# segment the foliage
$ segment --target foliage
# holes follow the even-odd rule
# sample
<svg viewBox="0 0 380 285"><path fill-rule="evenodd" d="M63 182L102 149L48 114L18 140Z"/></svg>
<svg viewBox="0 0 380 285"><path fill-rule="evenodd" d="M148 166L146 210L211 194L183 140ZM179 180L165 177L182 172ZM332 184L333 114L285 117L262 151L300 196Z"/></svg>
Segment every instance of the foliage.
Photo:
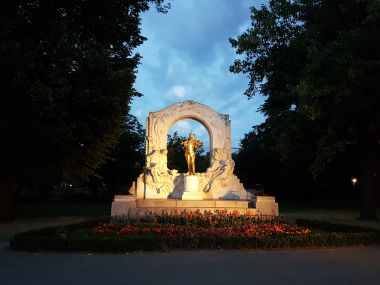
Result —
<svg viewBox="0 0 380 285"><path fill-rule="evenodd" d="M264 187L264 192L275 196L282 201L287 200L321 200L325 199L334 200L341 200L343 195L348 200L352 199L354 200L358 199L358 191L357 187L353 187L350 181L350 177L358 175L356 165L352 163L352 157L356 154L351 152L334 160L326 169L323 175L316 177L312 175L309 165L312 163L313 159L310 148L310 144L298 144L296 153L286 159L282 157L277 148L278 139L275 132L270 124L265 123L253 128L253 130L245 135L240 144L240 150L233 156L236 163L235 172L244 184L245 188L256 188L258 183Z"/></svg>
<svg viewBox="0 0 380 285"><path fill-rule="evenodd" d="M267 97L260 109L266 116L266 122L259 127L261 132L256 132L257 136L274 138L271 150L279 154L282 160L300 162L303 169L308 169L316 176L328 172L330 165L336 163L342 165L342 161L351 165L345 174L347 178L353 174L348 171L359 171L354 165L358 161L361 169L362 190L364 201L362 215L367 210L365 216L374 218L375 185L376 173L379 166L377 156L379 151L380 117L376 107L379 103L378 91L380 79L380 11L379 1L373 0L360 1L352 0L345 1L341 0L271 0L269 5L251 9L252 15L252 26L236 39L230 39L231 44L242 57L234 62L230 68L231 72L247 74L250 80L246 94L250 99L257 91ZM300 176L295 171L292 176Z"/></svg>
<svg viewBox="0 0 380 285"><path fill-rule="evenodd" d="M163 4L163 0L128 1L124 0L98 1L100 0L48 1L37 0L13 1L7 0L0 3L0 60L2 95L0 99L0 131L3 135L0 144L1 167L0 178L18 182L60 182L65 173L76 176L83 179L95 174L95 170L109 159L108 153L114 146L123 130L122 122L129 110L129 104L134 96L142 96L133 88L140 57L134 50L146 40L140 33L141 13L147 11L151 3L156 4L157 10L165 13L168 7Z"/></svg>
<svg viewBox="0 0 380 285"><path fill-rule="evenodd" d="M120 192L120 186L131 186L132 183L143 170L145 153L145 131L135 116L129 115L124 120L122 133L119 139L119 143L113 150L110 155L113 159L105 164L99 171L99 173L109 189L114 189L115 192Z"/></svg>
<svg viewBox="0 0 380 285"><path fill-rule="evenodd" d="M185 173L188 171L185 156L185 147L181 144L188 139L184 136L180 136L176 131L173 135L168 134L168 143L167 147L168 151L167 158L168 159L167 163L169 169L177 169L181 173ZM195 149L196 157L195 162L196 168L196 172L205 172L209 165L210 164L209 159L209 152L205 156L203 145L199 146L201 147Z"/></svg>

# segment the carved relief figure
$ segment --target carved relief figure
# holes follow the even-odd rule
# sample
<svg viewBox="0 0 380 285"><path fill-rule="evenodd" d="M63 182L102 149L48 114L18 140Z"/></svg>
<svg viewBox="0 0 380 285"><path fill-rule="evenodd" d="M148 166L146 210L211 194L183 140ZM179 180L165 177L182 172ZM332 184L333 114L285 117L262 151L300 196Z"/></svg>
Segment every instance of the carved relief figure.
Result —
<svg viewBox="0 0 380 285"><path fill-rule="evenodd" d="M147 174L145 179L147 184L151 186L157 190L157 193L161 193L169 194L173 190L174 186L173 182L174 178L178 175L176 170L169 170L167 167L167 152L166 148L161 150L156 150L147 155L148 166L146 169L146 174Z"/></svg>
<svg viewBox="0 0 380 285"><path fill-rule="evenodd" d="M230 155L229 150L223 149L214 149L213 154L213 158L210 166L207 170L207 176L209 177L209 181L204 188L204 192L210 191L213 186L219 186L217 185L212 185L220 183L219 187L225 184L226 180L233 176L234 165L234 161L232 160Z"/></svg>

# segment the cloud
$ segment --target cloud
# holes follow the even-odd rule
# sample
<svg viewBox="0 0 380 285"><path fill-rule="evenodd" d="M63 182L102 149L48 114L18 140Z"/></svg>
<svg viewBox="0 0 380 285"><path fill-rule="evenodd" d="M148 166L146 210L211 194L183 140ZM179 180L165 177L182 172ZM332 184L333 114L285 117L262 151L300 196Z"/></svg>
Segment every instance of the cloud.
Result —
<svg viewBox="0 0 380 285"><path fill-rule="evenodd" d="M138 109L141 118L140 122L145 125L145 118L151 112L157 111L178 101L193 100L206 105L220 113L229 114L232 122L232 146L238 146L240 140L246 132L250 131L252 126L261 123L264 119L263 115L256 112L258 107L263 103L264 98L260 95L249 101L243 94L248 85L248 79L243 75L237 75L229 72L229 67L237 57L228 41L228 37L236 37L250 24L250 15L249 6L253 5L252 1L220 0L195 0L191 1L176 1L172 3L172 9L165 15L157 13L153 10L143 15L142 20L142 33L149 39L140 47L139 52L143 57L139 69L135 88L145 96L135 98L132 105L132 114L137 114ZM200 140L208 139L208 133L190 120L190 125L177 126L181 121L173 126L181 135L187 136L189 131L199 131ZM264 1L253 1L255 6L261 5Z"/></svg>
<svg viewBox="0 0 380 285"><path fill-rule="evenodd" d="M212 48L213 44L219 41L228 39L226 35L232 35L237 32L237 27L241 24L242 18L249 19L249 11L244 3L249 1L241 1L229 0L225 1L215 0L194 0L190 1L173 1L171 10L165 15L159 14L152 10L143 15L143 32L150 40L152 35L156 35L155 37L161 42L175 50L179 50L185 53L193 62L208 61L212 56ZM152 31L160 30L159 37Z"/></svg>
<svg viewBox="0 0 380 285"><path fill-rule="evenodd" d="M179 98L185 97L184 96L186 93L186 88L184 86L180 85L176 85L172 87L172 90L175 96Z"/></svg>
<svg viewBox="0 0 380 285"><path fill-rule="evenodd" d="M139 119L137 120L142 120L143 119L142 114L142 110L141 109L137 109L137 110L133 112L133 115Z"/></svg>
<svg viewBox="0 0 380 285"><path fill-rule="evenodd" d="M189 130L190 128L190 123L186 120L180 120L182 121L178 121L176 124L180 127L184 129Z"/></svg>

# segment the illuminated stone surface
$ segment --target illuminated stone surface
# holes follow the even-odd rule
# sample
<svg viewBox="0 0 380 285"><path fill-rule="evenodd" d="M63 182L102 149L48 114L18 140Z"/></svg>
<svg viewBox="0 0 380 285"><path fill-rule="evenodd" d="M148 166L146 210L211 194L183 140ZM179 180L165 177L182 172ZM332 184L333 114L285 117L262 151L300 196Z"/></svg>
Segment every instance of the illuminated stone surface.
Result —
<svg viewBox="0 0 380 285"><path fill-rule="evenodd" d="M204 198L213 199L251 199L250 194L245 191L244 187L233 173L234 167L234 162L231 157L231 149L230 120L228 115L220 114L205 105L189 101L174 104L158 112L150 112L147 122L146 145L146 166L147 172L139 177L136 191L137 198L152 198L156 199L181 198L184 191L183 177L176 178L180 175L177 170L171 170L167 168L167 135L172 125L178 121L184 119L193 119L198 121L205 126L210 136L211 154L211 162L210 166L205 173L197 173L199 180L199 189L203 194Z"/></svg>
<svg viewBox="0 0 380 285"><path fill-rule="evenodd" d="M194 175L186 175L184 179L184 191L187 192L198 192L199 188L199 181L198 176Z"/></svg>
<svg viewBox="0 0 380 285"><path fill-rule="evenodd" d="M184 178L184 190L181 199L184 200L203 200L203 196L202 192L199 191L199 180L198 176L194 175L186 175Z"/></svg>
<svg viewBox="0 0 380 285"><path fill-rule="evenodd" d="M141 212L141 208L138 203L141 199L166 200L176 199L183 200L242 200L249 201L253 198L251 193L247 192L237 176L233 174L235 164L231 156L231 123L228 115L218 113L205 105L191 101L176 103L158 112L150 112L146 126L146 157L145 172L140 175L132 186L130 192L134 197L127 201L117 195L112 205L112 216L121 215L131 215ZM189 180L189 175L181 173L174 169L167 169L167 135L172 125L183 119L193 119L203 124L210 136L210 152L211 160L209 168L203 173L197 173ZM265 213L278 213L278 208L273 199L269 202L252 201L251 205L263 206ZM180 207L184 209L216 209L220 207L202 207L198 205L194 207ZM248 203L244 211L248 210Z"/></svg>

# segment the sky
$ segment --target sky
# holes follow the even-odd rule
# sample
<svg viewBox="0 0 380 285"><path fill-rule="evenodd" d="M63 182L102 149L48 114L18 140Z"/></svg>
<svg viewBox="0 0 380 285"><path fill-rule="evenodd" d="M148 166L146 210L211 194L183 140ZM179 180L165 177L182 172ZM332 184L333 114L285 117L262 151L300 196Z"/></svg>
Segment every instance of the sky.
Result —
<svg viewBox="0 0 380 285"><path fill-rule="evenodd" d="M249 132L253 126L262 123L265 118L257 110L264 100L263 96L256 96L250 100L243 94L248 86L248 77L243 74L234 74L229 71L229 67L237 57L228 40L230 37L235 38L250 26L250 6L259 6L268 1L228 0L176 0L171 2L171 8L167 14L157 13L154 7L142 16L142 34L149 39L137 50L143 58L139 67L135 87L143 96L132 100L131 112L145 128L146 118L150 112L156 112L174 103L188 100L192 100L206 105L220 113L230 115L231 127L232 147L237 148L245 133ZM168 133L172 134L176 130L179 134L187 137L190 131L194 131L197 137L203 141L207 152L209 141L209 137L207 132L201 124L193 120L183 120L176 123Z"/></svg>

